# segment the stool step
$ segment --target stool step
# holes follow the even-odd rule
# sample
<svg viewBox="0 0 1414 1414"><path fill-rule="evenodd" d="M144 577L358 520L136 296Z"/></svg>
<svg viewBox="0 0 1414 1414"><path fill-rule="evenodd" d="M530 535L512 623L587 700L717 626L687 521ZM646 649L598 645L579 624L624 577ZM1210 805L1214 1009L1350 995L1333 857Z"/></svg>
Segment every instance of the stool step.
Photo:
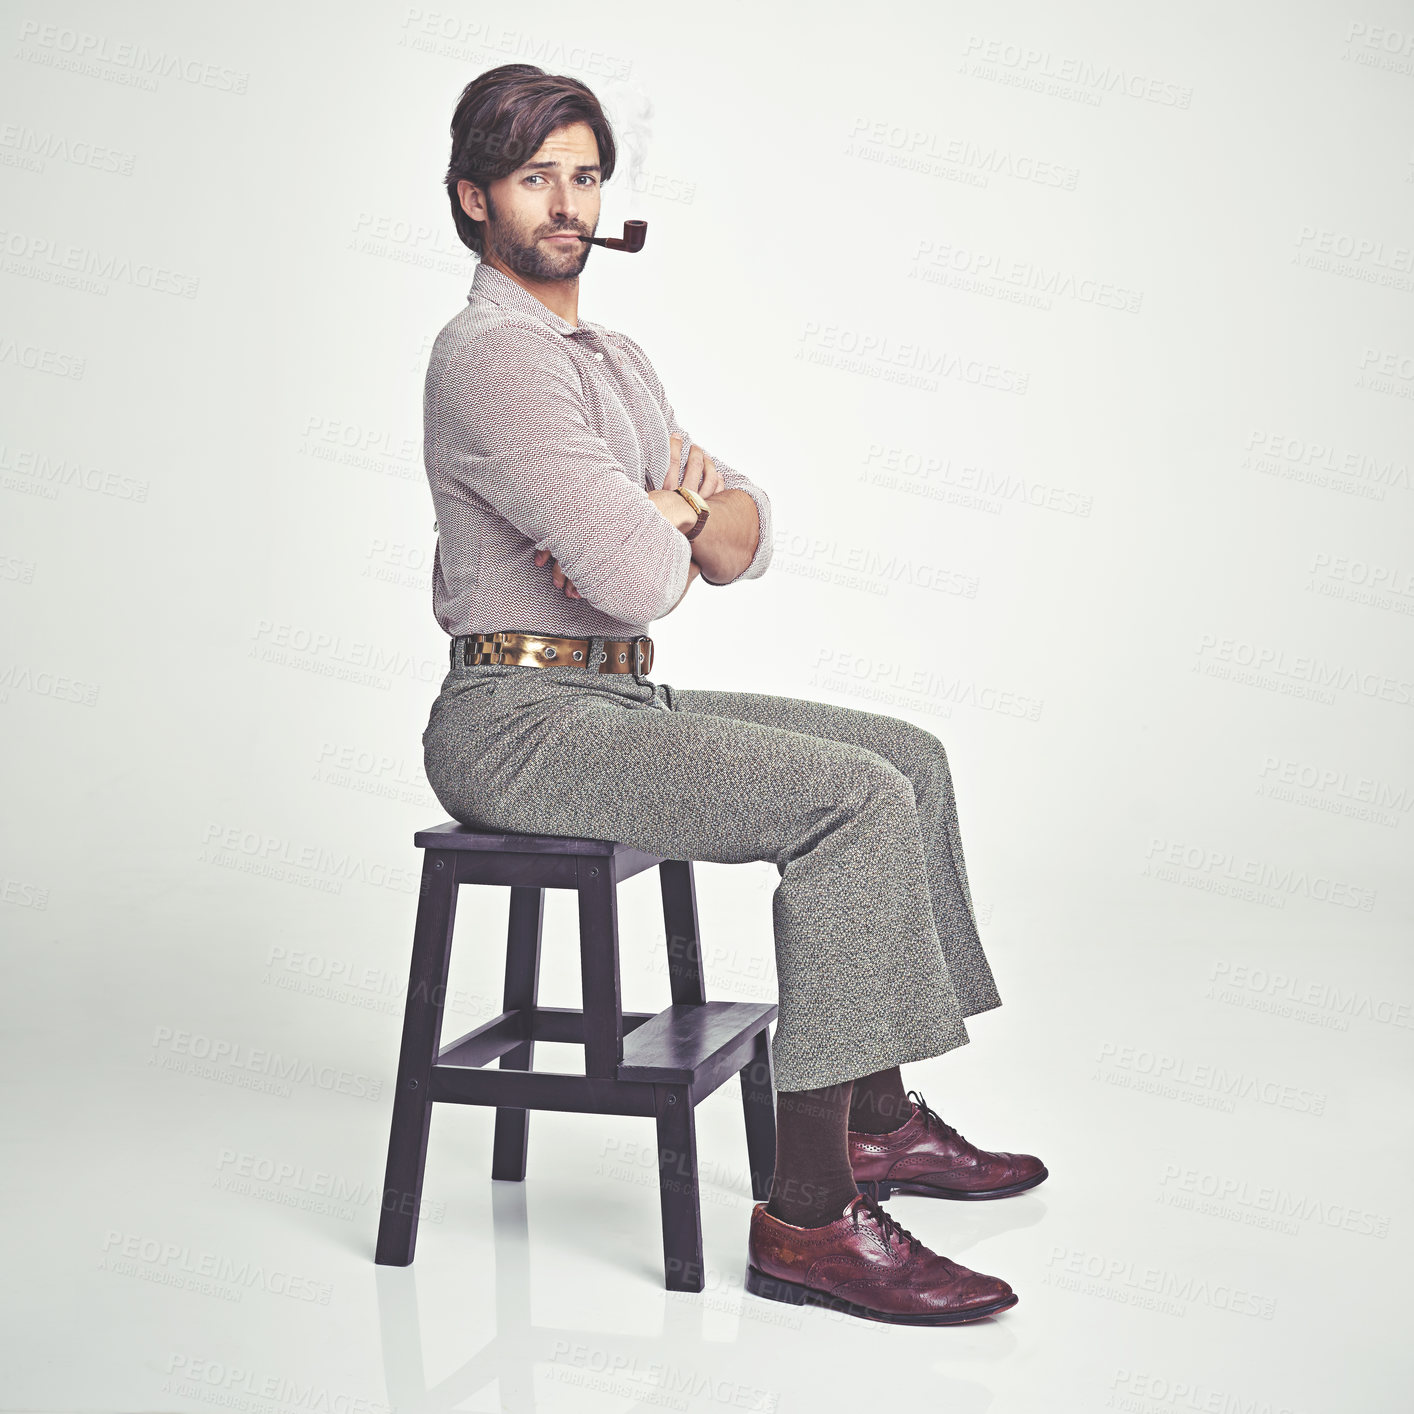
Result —
<svg viewBox="0 0 1414 1414"><path fill-rule="evenodd" d="M440 1048L436 1064L443 1066L482 1067L531 1039L583 1045L585 1028L584 1013L579 1008L537 1007L505 1011ZM624 1030L628 1033L652 1019L656 1013L623 1011L622 1015Z"/></svg>
<svg viewBox="0 0 1414 1414"><path fill-rule="evenodd" d="M617 1072L619 1080L691 1085L694 1104L736 1073L751 1059L756 1036L775 1018L778 1008L775 1003L711 1001L671 1005L623 1037L623 1058Z"/></svg>

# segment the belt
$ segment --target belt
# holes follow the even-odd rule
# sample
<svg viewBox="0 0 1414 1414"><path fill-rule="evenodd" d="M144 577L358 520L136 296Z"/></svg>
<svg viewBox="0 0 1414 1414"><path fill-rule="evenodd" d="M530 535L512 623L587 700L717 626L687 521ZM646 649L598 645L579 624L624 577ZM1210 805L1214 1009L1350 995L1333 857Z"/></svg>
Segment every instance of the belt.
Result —
<svg viewBox="0 0 1414 1414"><path fill-rule="evenodd" d="M500 664L542 666L581 666L594 669L590 660L591 639L503 631L466 635L462 647L462 661L465 666ZM644 634L628 640L603 639L603 649L597 671L615 673L650 672L654 655L653 640ZM452 650L455 665L455 645Z"/></svg>

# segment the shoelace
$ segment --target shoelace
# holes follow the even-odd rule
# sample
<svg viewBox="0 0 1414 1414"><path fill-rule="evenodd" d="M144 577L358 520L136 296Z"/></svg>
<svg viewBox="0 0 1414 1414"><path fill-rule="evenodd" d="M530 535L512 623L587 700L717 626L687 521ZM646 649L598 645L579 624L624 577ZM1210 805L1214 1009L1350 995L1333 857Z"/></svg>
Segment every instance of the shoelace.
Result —
<svg viewBox="0 0 1414 1414"><path fill-rule="evenodd" d="M940 1116L927 1105L919 1091L910 1091L906 1094L916 1105L924 1120L925 1126L934 1126L946 1137L951 1138L961 1138L957 1130L942 1120Z"/></svg>
<svg viewBox="0 0 1414 1414"><path fill-rule="evenodd" d="M890 1215L869 1195L860 1193L860 1202L853 1207L853 1224L856 1232L859 1228L861 1211L868 1211L884 1235L886 1244L890 1243L891 1237L896 1236L907 1244L907 1252L923 1246L922 1242Z"/></svg>

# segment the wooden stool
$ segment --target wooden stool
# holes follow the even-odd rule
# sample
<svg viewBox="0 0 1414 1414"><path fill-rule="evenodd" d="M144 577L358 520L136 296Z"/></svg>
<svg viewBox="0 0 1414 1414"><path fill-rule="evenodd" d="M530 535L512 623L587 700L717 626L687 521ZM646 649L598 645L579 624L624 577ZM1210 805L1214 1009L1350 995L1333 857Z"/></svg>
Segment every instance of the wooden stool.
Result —
<svg viewBox="0 0 1414 1414"><path fill-rule="evenodd" d="M768 1032L777 1004L705 1000L692 861L666 860L621 843L565 837L481 832L450 820L413 836L424 856L375 1262L407 1266L414 1256L432 1106L436 1101L497 1106L491 1177L515 1182L525 1179L529 1109L649 1116L656 1118L666 1288L699 1292L704 1285L694 1106L734 1074L740 1074L753 1198L767 1199L775 1158L774 1096ZM503 1008L498 1015L445 1046L440 1040L458 889L460 884L499 884L511 888ZM617 920L617 884L655 865L660 873L672 1004L656 1014L621 1010ZM537 1004L544 888L577 890L583 1009L544 1007ZM584 1075L533 1071L533 1047L536 1040L583 1044ZM499 1070L481 1069L499 1057Z"/></svg>

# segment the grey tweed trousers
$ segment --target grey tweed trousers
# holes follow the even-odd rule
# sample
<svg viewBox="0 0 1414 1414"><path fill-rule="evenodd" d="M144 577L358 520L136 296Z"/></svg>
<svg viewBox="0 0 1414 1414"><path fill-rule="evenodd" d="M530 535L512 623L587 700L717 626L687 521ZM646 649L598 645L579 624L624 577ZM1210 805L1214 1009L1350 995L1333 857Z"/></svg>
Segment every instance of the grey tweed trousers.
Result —
<svg viewBox="0 0 1414 1414"><path fill-rule="evenodd" d="M453 818L472 827L613 840L668 858L729 863L771 860L782 877L772 896L779 1009L771 1049L777 1091L832 1085L967 1044L965 1018L1001 1004L976 928L946 751L934 734L903 720L869 711L761 693L678 688L637 673L607 674L573 665L461 665L461 637L451 640L452 660L423 735L425 774L438 800ZM597 662L605 640L594 637L589 661Z"/></svg>

